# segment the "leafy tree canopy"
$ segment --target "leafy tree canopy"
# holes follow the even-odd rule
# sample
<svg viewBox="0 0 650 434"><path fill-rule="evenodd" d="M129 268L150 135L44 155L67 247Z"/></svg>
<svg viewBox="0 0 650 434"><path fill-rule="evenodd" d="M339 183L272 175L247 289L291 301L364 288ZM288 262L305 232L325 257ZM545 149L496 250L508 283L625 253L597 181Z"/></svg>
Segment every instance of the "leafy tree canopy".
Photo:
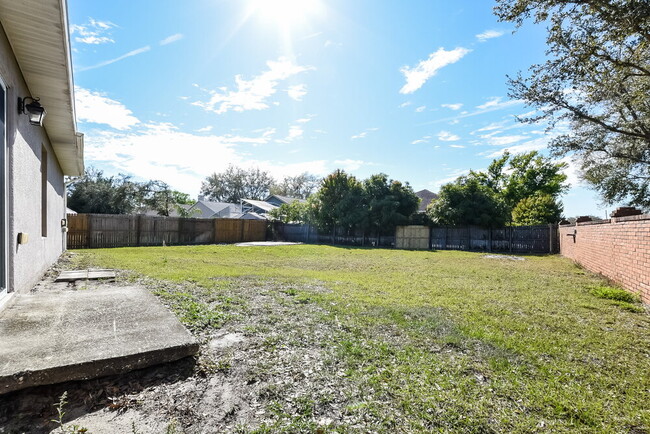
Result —
<svg viewBox="0 0 650 434"><path fill-rule="evenodd" d="M366 213L363 198L363 185L353 176L348 174L344 171L339 169L334 172L322 180L320 188L315 197L314 207L315 223L323 229L332 229L335 227L343 227L348 229L365 225Z"/></svg>
<svg viewBox="0 0 650 434"><path fill-rule="evenodd" d="M410 216L417 211L419 204L419 199L415 194L409 184L403 184L399 181L393 180L389 180L386 174L381 173L372 176L364 181L363 186L365 203L367 204L367 224L377 233L392 233L397 225L408 223Z"/></svg>
<svg viewBox="0 0 650 434"><path fill-rule="evenodd" d="M80 213L125 214L139 213L151 209L157 211L159 215L168 216L171 210L177 208L179 204L193 203L188 194L171 190L167 184L161 181L135 182L131 177L121 174L117 176L105 177L102 171L89 167L83 176L68 185L68 207Z"/></svg>
<svg viewBox="0 0 650 434"><path fill-rule="evenodd" d="M548 33L547 40L549 60L542 64L533 65L526 76L519 74L509 80L511 97L524 100L538 109L537 115L521 120L530 123L546 120L551 127L561 127L549 146L558 155L575 154L582 170L582 177L598 190L607 203L626 201L630 204L650 208L650 18L650 3L646 0L498 0L494 11L501 21L515 22L520 27L527 19L547 24Z"/></svg>
<svg viewBox="0 0 650 434"><path fill-rule="evenodd" d="M438 198L427 207L427 213L433 222L437 224L450 226L461 225L476 225L487 228L503 226L507 221L508 209L503 199L491 188L481 183L477 177L472 176L458 178L455 182L443 185L440 190Z"/></svg>
<svg viewBox="0 0 650 434"><path fill-rule="evenodd" d="M287 176L278 183L274 183L270 188L270 194L290 197L302 199L306 199L317 190L321 179L314 175L313 175L306 172L296 176Z"/></svg>
<svg viewBox="0 0 650 434"><path fill-rule="evenodd" d="M519 201L512 211L512 221L514 225L518 226L546 224L550 222L556 223L560 221L562 217L563 209L562 205L551 195L538 192L531 196L523 199Z"/></svg>
<svg viewBox="0 0 650 434"><path fill-rule="evenodd" d="M258 168L249 169L245 169L230 165L225 171L218 173L214 173L206 178L201 187L201 194L210 200L219 202L238 203L242 199L246 199L263 200L268 196L270 187L273 183L273 179L269 173Z"/></svg>

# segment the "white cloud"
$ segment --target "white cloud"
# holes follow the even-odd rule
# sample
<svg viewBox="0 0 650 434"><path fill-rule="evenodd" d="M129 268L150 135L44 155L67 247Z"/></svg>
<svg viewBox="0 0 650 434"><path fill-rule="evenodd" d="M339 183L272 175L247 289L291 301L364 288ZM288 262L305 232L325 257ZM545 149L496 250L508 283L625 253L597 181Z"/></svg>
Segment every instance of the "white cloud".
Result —
<svg viewBox="0 0 650 434"><path fill-rule="evenodd" d="M461 145L450 145L451 148L465 148L465 146Z"/></svg>
<svg viewBox="0 0 650 434"><path fill-rule="evenodd" d="M419 113L424 111L425 109L426 111L426 106L421 106L414 109L416 110L414 111Z"/></svg>
<svg viewBox="0 0 650 434"><path fill-rule="evenodd" d="M301 123L303 124L307 123L311 121L311 118L309 117L305 117L307 118L301 118L296 120L297 123Z"/></svg>
<svg viewBox="0 0 650 434"><path fill-rule="evenodd" d="M290 141L296 140L297 139L303 136L304 131L301 127L296 125L291 125L293 126L290 126L288 135L286 139Z"/></svg>
<svg viewBox="0 0 650 434"><path fill-rule="evenodd" d="M184 35L180 33L176 33L165 38L159 42L159 45L163 46L180 40L183 39Z"/></svg>
<svg viewBox="0 0 650 434"><path fill-rule="evenodd" d="M519 142L525 140L529 138L529 136L523 135L515 135L501 136L489 135L479 136L486 141L489 145L494 146L504 146Z"/></svg>
<svg viewBox="0 0 650 434"><path fill-rule="evenodd" d="M397 107L401 108L404 108L412 104L412 102L408 101L406 102L402 103Z"/></svg>
<svg viewBox="0 0 650 434"><path fill-rule="evenodd" d="M101 62L95 65L87 67L79 68L79 71L85 71L98 68L109 65L111 64L136 55L144 53L150 50L152 48L149 46L146 46L133 50L123 55L116 58Z"/></svg>
<svg viewBox="0 0 650 434"><path fill-rule="evenodd" d="M456 141L460 140L460 137L447 131L440 131L437 136L438 140L443 141Z"/></svg>
<svg viewBox="0 0 650 434"><path fill-rule="evenodd" d="M421 88L429 78L433 77L440 69L448 65L455 63L471 51L468 49L460 47L448 51L443 48L439 48L436 52L430 54L428 59L421 61L414 67L405 66L400 69L406 80L405 85L400 89L400 93L405 94L410 94Z"/></svg>
<svg viewBox="0 0 650 434"><path fill-rule="evenodd" d="M93 45L115 42L110 36L109 30L114 27L117 27L113 23L106 21L100 21L90 18L88 22L81 25L76 25L74 24L70 26L70 35L79 35L74 38L75 42ZM106 33L109 35L104 35Z"/></svg>
<svg viewBox="0 0 650 434"><path fill-rule="evenodd" d="M75 87L75 102L77 119L83 122L89 122L108 125L113 128L120 130L126 130L140 122L133 114L131 110L127 109L123 104L115 100L109 98L104 94L97 92L93 92L87 89L79 87Z"/></svg>
<svg viewBox="0 0 650 434"><path fill-rule="evenodd" d="M311 67L300 66L287 58L282 57L277 60L267 62L268 70L250 80L243 79L241 75L235 76L236 90L230 90L226 87L210 91L211 97L207 102L197 101L192 104L202 107L206 110L221 114L231 111L241 112L249 110L263 110L269 108L268 99L276 93L280 82L300 73L315 69Z"/></svg>
<svg viewBox="0 0 650 434"><path fill-rule="evenodd" d="M428 141L423 139L418 139L413 141L410 143L414 145L418 144L421 144L428 143Z"/></svg>
<svg viewBox="0 0 650 434"><path fill-rule="evenodd" d="M463 105L462 103L454 103L452 104L441 104L441 107L450 109L455 111L460 109L464 106Z"/></svg>
<svg viewBox="0 0 650 434"><path fill-rule="evenodd" d="M455 121L465 118L479 115L490 112L506 109L524 103L522 100L512 100L502 101L502 97L492 97L485 103L476 107L478 109L472 112L463 111L458 115L439 119L427 122L421 125L435 124L435 123Z"/></svg>
<svg viewBox="0 0 650 434"><path fill-rule="evenodd" d="M344 160L335 160L334 163L338 167L348 172L355 171L359 169L365 165L371 164L363 161L364 160L358 160L346 159Z"/></svg>
<svg viewBox="0 0 650 434"><path fill-rule="evenodd" d="M521 104L523 102L519 100L512 100L502 101L502 97L492 97L485 103L481 105L476 106L477 109L482 110L494 110L509 107L515 105Z"/></svg>
<svg viewBox="0 0 650 434"><path fill-rule="evenodd" d="M373 132L375 132L379 130L379 128L375 127L371 127L373 128L367 128L365 131L361 132L358 134L351 136L352 141L353 140L365 138L367 137L368 133Z"/></svg>
<svg viewBox="0 0 650 434"><path fill-rule="evenodd" d="M488 30L476 35L476 37L479 41L480 42L485 42L490 39L495 38L502 36L505 32L504 31L496 30Z"/></svg>
<svg viewBox="0 0 650 434"><path fill-rule="evenodd" d="M212 131L213 127L213 126L210 125L196 130L196 132L208 132Z"/></svg>
<svg viewBox="0 0 650 434"><path fill-rule="evenodd" d="M290 86L287 91L289 97L297 101L302 101L302 98L307 94L306 85L304 84L300 84L298 85Z"/></svg>
<svg viewBox="0 0 650 434"><path fill-rule="evenodd" d="M518 145L505 147L491 153L481 154L489 158L495 158L501 156L506 150L513 154L533 151L545 149L550 138L546 137L541 137L523 143Z"/></svg>

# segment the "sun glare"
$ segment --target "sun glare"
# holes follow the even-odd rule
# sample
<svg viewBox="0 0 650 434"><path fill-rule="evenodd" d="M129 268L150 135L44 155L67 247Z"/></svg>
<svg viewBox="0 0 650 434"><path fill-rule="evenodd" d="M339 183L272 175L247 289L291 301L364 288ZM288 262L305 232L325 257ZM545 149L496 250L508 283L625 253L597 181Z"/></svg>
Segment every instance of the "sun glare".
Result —
<svg viewBox="0 0 650 434"><path fill-rule="evenodd" d="M251 0L250 4L253 10L253 14L263 21L278 25L284 27L293 27L305 23L311 17L317 16L323 12L323 5L321 0Z"/></svg>

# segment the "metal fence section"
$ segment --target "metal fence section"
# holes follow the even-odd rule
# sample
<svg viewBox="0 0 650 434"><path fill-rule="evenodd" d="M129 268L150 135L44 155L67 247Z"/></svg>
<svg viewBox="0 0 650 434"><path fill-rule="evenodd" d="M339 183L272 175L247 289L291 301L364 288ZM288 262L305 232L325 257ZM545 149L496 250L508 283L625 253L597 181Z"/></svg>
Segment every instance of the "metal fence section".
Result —
<svg viewBox="0 0 650 434"><path fill-rule="evenodd" d="M273 237L275 240L316 244L343 245L374 247L394 247L396 237L391 235L371 236L364 234L360 231L349 232L341 228L335 228L334 230L326 232L318 230L315 226L306 224L287 224L278 222L274 222L272 226Z"/></svg>
<svg viewBox="0 0 650 434"><path fill-rule="evenodd" d="M399 248L419 250L431 249L438 250L468 250L498 252L529 253L555 253L559 252L557 229L556 225L541 225L539 226L517 226L492 229L486 229L475 226L449 227L403 226L398 227L396 231L396 246Z"/></svg>
<svg viewBox="0 0 650 434"><path fill-rule="evenodd" d="M77 214L67 216L68 227L67 240L67 247L71 249L125 247L165 245L189 245L219 243L231 243L253 241L266 241L267 221L162 217L155 217L139 215Z"/></svg>

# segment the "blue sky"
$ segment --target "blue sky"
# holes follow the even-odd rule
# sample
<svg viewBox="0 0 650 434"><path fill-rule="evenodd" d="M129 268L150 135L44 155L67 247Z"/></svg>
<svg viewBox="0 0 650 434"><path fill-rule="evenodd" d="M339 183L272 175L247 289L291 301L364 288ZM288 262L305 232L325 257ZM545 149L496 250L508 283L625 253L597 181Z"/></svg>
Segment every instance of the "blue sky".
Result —
<svg viewBox="0 0 650 434"><path fill-rule="evenodd" d="M492 12L493 1L389 0L246 0L130 1L68 0L79 128L86 136L86 163L109 174L126 173L141 179L160 179L181 191L197 196L203 178L228 166L261 167L279 178L307 171L322 176L340 167L361 178L380 172L411 184L415 190L435 190L471 169L482 170L507 148L512 152L543 150L551 136L539 125L522 125L513 118L531 111L523 103L508 99L506 77L544 59L544 27L528 25L514 33L512 24L498 23ZM580 185L573 164L567 172L573 189L563 198L566 216L590 214L605 216L596 194Z"/></svg>

